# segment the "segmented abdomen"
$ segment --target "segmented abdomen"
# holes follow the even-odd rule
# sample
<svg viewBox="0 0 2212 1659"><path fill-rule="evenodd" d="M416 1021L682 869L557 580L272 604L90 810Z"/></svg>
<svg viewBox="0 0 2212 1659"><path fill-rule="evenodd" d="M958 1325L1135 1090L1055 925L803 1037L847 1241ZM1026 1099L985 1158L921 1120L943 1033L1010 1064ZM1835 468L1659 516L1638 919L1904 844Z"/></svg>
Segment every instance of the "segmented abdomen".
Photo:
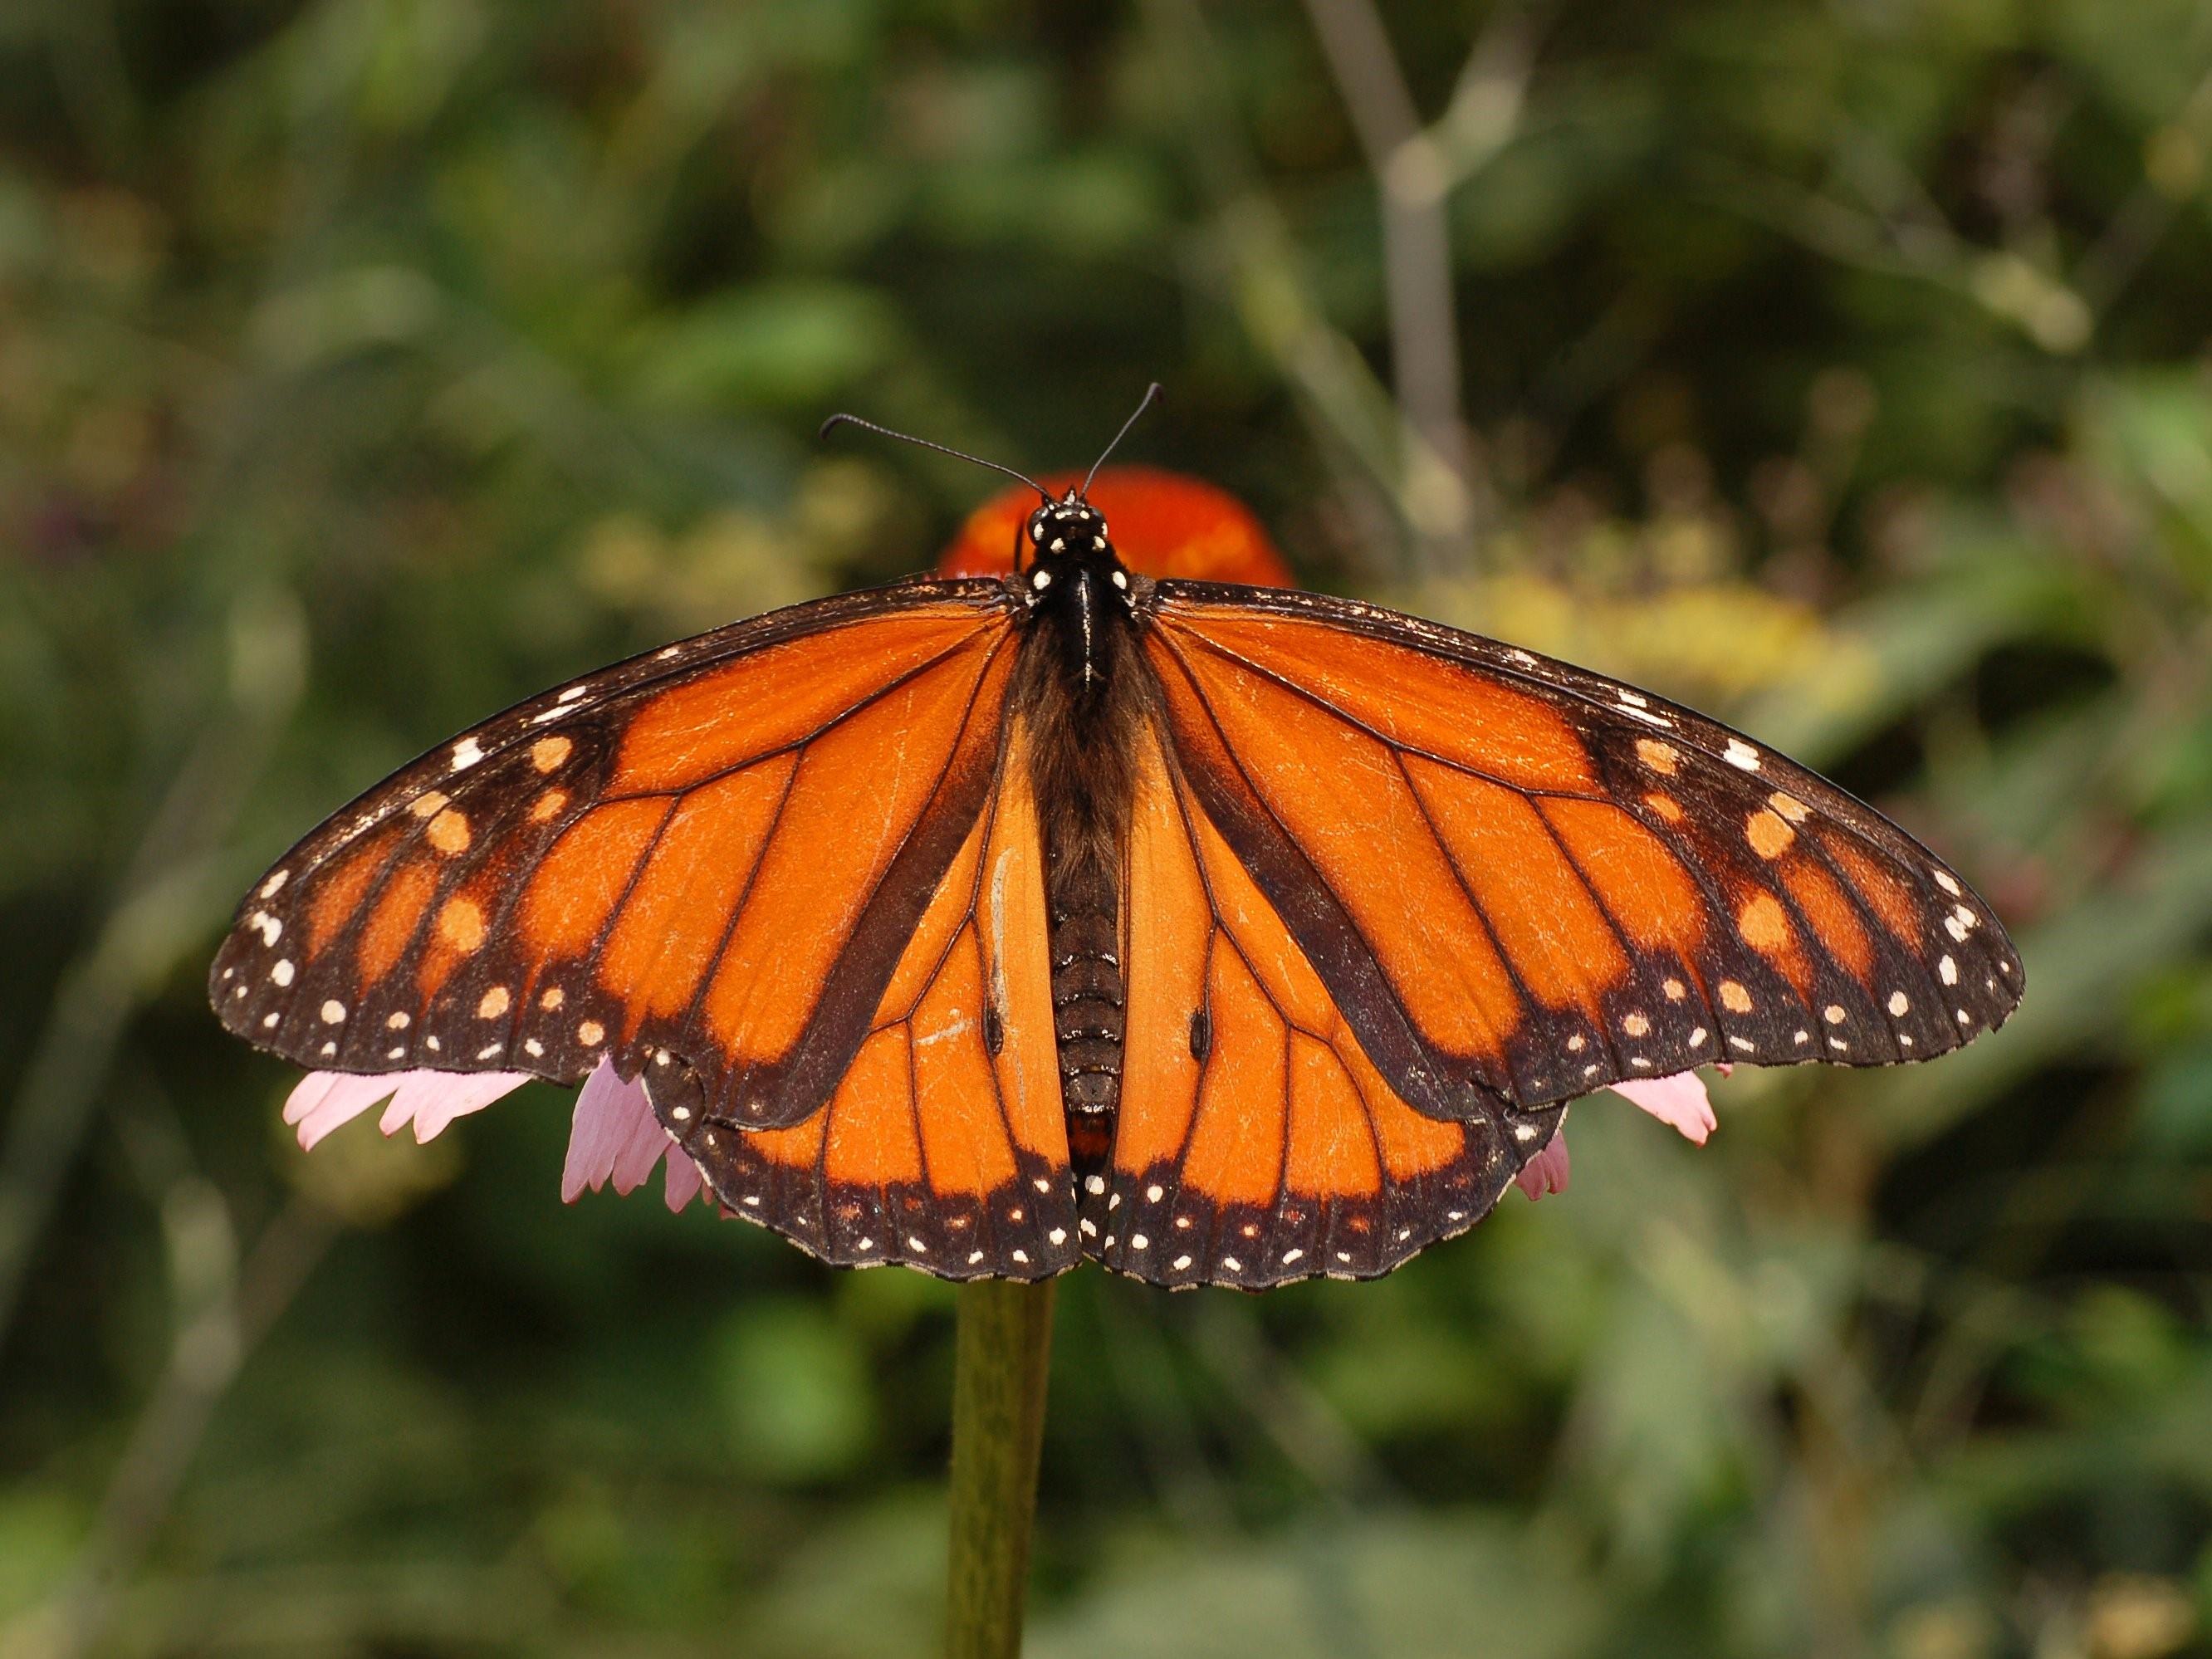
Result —
<svg viewBox="0 0 2212 1659"><path fill-rule="evenodd" d="M1124 1033L1124 981L1120 956L1120 895L1113 874L1090 862L1072 869L1055 856L1048 891L1051 982L1059 1060L1066 1109L1071 1115L1112 1113L1118 1106Z"/></svg>

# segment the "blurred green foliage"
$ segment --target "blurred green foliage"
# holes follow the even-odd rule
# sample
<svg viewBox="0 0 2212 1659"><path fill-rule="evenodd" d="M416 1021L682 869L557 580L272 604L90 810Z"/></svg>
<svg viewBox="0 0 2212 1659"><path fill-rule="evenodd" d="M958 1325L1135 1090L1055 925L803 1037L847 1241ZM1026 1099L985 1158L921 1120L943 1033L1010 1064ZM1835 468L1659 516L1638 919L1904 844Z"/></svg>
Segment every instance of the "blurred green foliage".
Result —
<svg viewBox="0 0 2212 1659"><path fill-rule="evenodd" d="M923 563L990 480L922 454L811 439L838 404L1033 468L1084 462L1154 374L1170 393L1128 453L1211 477L1252 501L1316 586L1358 588L1654 684L1831 769L1971 872L2021 939L2031 994L2011 1026L1942 1066L1891 1074L1737 1073L1702 1152L1600 1099L1576 1113L1574 1192L1498 1216L1382 1284L1173 1298L1084 1273L1064 1295L1039 1546L1039 1655L1800 1654L2135 1659L2212 1648L2212 15L2199 0L1386 4L1425 138L1386 173L1407 202L1443 198L1468 461L1456 473L1407 437L1374 168L1304 7L1181 0L1080 8L972 1L24 0L0 14L0 1650L15 1653L924 1653L934 1640L951 1341L947 1294L915 1275L832 1275L764 1234L611 1196L557 1204L564 1103L539 1090L420 1150L356 1130L304 1161L271 1125L288 1078L215 1030L200 976L234 895L299 832L412 753L521 695L683 631Z"/></svg>

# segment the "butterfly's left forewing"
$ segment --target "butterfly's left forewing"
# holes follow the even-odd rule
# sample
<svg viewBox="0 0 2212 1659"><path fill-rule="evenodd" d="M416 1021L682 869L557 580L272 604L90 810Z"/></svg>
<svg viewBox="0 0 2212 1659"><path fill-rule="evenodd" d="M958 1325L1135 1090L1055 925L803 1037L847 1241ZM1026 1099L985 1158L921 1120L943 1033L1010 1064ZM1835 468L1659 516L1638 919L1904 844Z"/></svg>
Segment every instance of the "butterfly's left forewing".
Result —
<svg viewBox="0 0 2212 1659"><path fill-rule="evenodd" d="M791 608L641 658L521 705L441 747L362 798L289 853L250 894L211 970L210 995L226 1025L253 1042L320 1071L523 1071L574 1082L604 1060L630 1078L661 1053L686 1066L714 1112L761 1126L791 1125L815 1113L848 1071L908 940L977 821L998 772L1014 654L1013 612L999 582L913 584Z"/></svg>

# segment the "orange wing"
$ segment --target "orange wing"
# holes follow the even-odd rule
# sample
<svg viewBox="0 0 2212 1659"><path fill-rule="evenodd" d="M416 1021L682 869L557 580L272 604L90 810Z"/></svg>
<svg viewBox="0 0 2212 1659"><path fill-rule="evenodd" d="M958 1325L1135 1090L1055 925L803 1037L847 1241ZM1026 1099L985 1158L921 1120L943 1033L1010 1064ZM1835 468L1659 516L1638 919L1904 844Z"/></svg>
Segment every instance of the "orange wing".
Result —
<svg viewBox="0 0 2212 1659"><path fill-rule="evenodd" d="M1445 1122L1413 1109L1368 1056L1322 975L1194 797L1180 769L1148 733L1127 866L1127 1033L1120 1111L1109 1171L1081 1199L1085 1249L1111 1268L1173 1288L1224 1283L1253 1290L1311 1276L1373 1277L1483 1218L1531 1152L1550 1139L1560 1107L1516 1113L1498 1100L1465 1121Z"/></svg>
<svg viewBox="0 0 2212 1659"><path fill-rule="evenodd" d="M794 1124L827 1101L859 1054L908 945L975 829L998 771L1012 661L1013 602L997 581L915 583L793 607L643 656L518 706L441 748L362 798L289 853L250 895L211 971L210 994L227 1026L251 1041L319 1070L522 1070L573 1082L605 1058L631 1078L659 1051L686 1064L713 1115L762 1127Z"/></svg>
<svg viewBox="0 0 2212 1659"><path fill-rule="evenodd" d="M1019 725L1011 731L990 798L909 937L851 1066L824 1109L789 1127L758 1131L705 1108L698 1082L680 1060L655 1054L645 1071L647 1093L728 1211L763 1222L832 1263L857 1267L896 1261L948 1278L1039 1278L1066 1270L1080 1259L1054 1036L1044 904L1042 842Z"/></svg>
<svg viewBox="0 0 2212 1659"><path fill-rule="evenodd" d="M1706 1061L1883 1063L1932 1057L2002 1022L2020 1000L2018 956L1989 910L1948 868L1869 807L1724 726L1603 678L1409 617L1315 595L1167 581L1159 586L1144 649L1162 682L1164 726L1194 798L1284 919L1376 1066L1422 1112L1450 1120L1571 1098L1612 1081L1675 1073Z"/></svg>

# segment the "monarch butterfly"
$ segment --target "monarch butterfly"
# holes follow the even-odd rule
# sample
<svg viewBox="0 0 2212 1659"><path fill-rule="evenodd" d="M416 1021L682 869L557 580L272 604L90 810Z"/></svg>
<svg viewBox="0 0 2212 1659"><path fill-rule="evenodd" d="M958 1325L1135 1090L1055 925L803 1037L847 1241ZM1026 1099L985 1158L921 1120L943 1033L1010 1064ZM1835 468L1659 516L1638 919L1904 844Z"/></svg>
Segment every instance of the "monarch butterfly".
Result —
<svg viewBox="0 0 2212 1659"><path fill-rule="evenodd" d="M1089 487L1097 468L1034 504L1001 524L1016 544L1000 574L920 579L779 610L635 658L514 706L379 784L297 845L249 893L210 972L210 996L230 1030L318 1071L294 1103L335 1121L427 1071L480 1074L434 1108L401 1085L393 1110L444 1121L529 1077L641 1089L651 1110L642 1170L672 1141L671 1174L838 1265L900 1261L947 1277L1045 1278L1087 1260L1170 1287L1377 1275L1479 1220L1550 1146L1570 1098L1715 1062L1881 1064L1932 1058L2003 1022L2023 986L2015 951L1988 907L1933 854L1869 806L1742 735L1656 696L1534 653L1370 605L1275 586L1150 577L1127 566Z"/></svg>

